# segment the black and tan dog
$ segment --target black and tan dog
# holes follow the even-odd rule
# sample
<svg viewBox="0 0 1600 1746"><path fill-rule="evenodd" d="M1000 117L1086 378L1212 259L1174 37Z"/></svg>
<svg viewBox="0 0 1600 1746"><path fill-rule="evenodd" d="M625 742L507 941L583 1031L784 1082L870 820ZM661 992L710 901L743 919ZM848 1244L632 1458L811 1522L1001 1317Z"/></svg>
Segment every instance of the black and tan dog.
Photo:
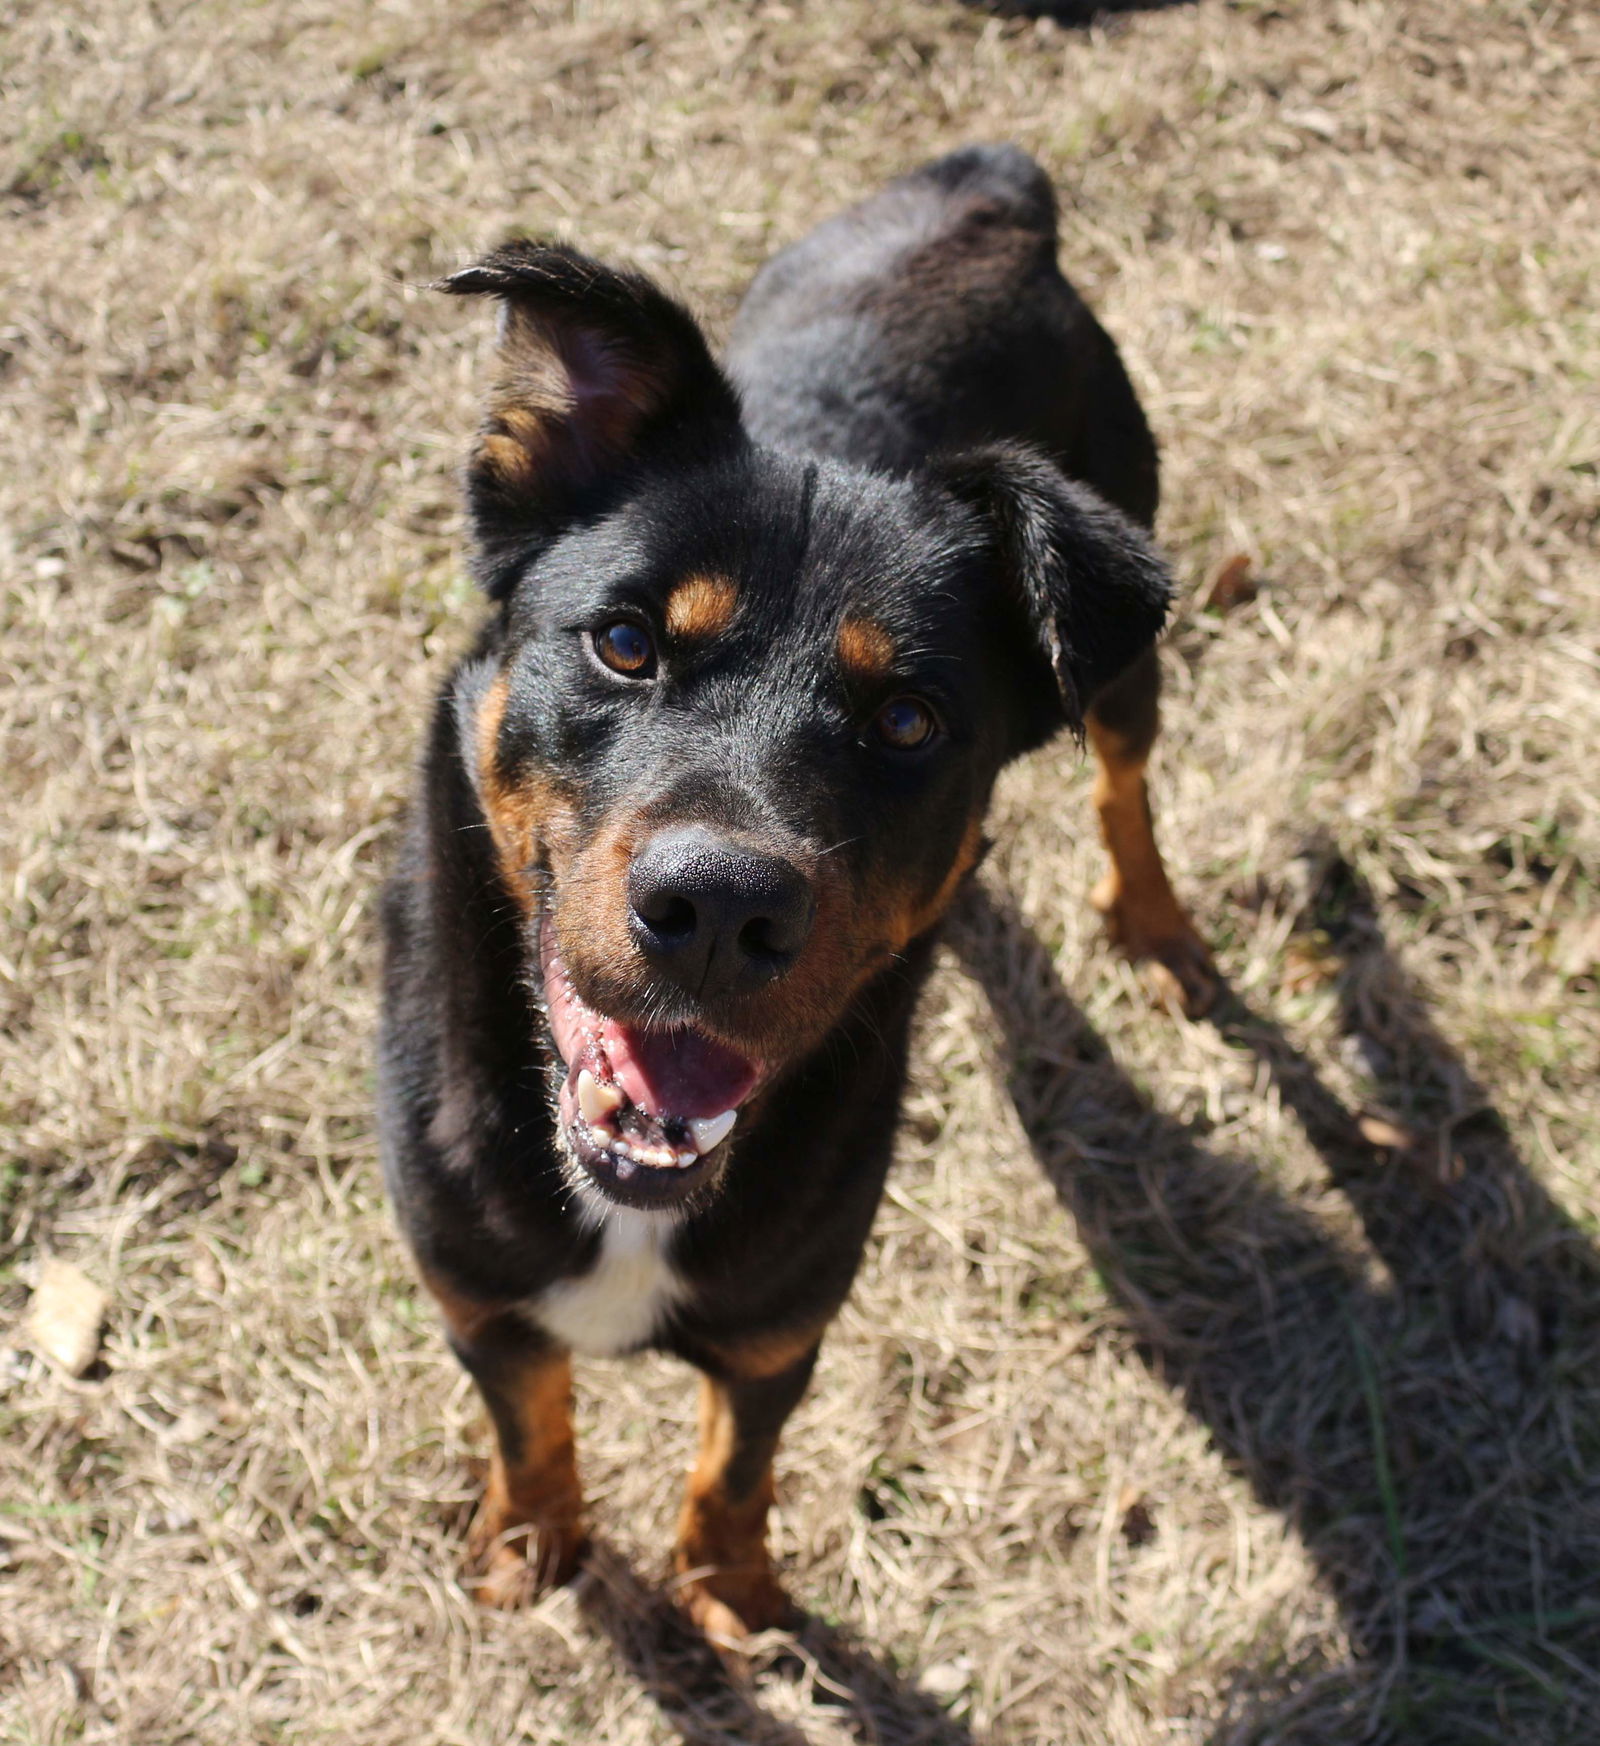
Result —
<svg viewBox="0 0 1600 1746"><path fill-rule="evenodd" d="M381 1074L386 1178L424 1276L493 1418L497 1448L468 1551L485 1601L508 1605L574 1570L586 1536L570 1418L570 1354L669 1350L704 1372L700 1442L675 1553L685 1604L707 1630L732 1637L775 1621L784 1606L764 1549L775 1446L855 1273L891 1155L911 1017L941 917L981 852L984 811L1001 766L1065 729L1091 735L1111 872L1097 899L1124 948L1163 963L1193 1005L1207 998L1208 958L1170 892L1150 831L1142 770L1156 728L1155 638L1168 607L1168 576L1145 536L1157 503L1156 450L1113 344L1057 271L1055 200L1038 166L1009 148L971 148L917 170L774 259L755 280L721 371L693 319L648 282L551 245L512 242L446 285L501 301L501 370L467 472L478 573L495 611L439 700L403 853L389 889Z"/></svg>

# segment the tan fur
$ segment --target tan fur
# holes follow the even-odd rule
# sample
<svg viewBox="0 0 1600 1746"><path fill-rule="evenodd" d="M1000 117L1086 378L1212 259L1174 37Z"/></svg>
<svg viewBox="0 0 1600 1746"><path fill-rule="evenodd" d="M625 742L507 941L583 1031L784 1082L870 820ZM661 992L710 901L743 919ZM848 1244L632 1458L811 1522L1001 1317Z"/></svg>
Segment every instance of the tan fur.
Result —
<svg viewBox="0 0 1600 1746"><path fill-rule="evenodd" d="M722 633L732 622L738 603L738 592L734 583L726 578L709 575L691 575L675 585L667 599L665 621L668 632L676 638L695 641L706 640Z"/></svg>
<svg viewBox="0 0 1600 1746"><path fill-rule="evenodd" d="M509 1454L496 1434L485 1492L467 1537L467 1581L481 1604L513 1608L572 1574L585 1542L584 1505L576 1464L570 1357L555 1349L529 1354L514 1400L515 1441ZM424 1280L453 1335L467 1346L478 1340L507 1309L465 1297L438 1276L424 1274Z"/></svg>
<svg viewBox="0 0 1600 1746"><path fill-rule="evenodd" d="M969 819L953 862L930 895L893 878L862 892L855 892L840 863L825 857L800 868L812 882L817 912L808 943L789 973L762 996L730 1043L773 1063L795 1059L833 1028L861 986L943 916L982 851L982 818ZM646 821L630 816L613 820L566 861L552 860L557 894L553 914L561 955L586 999L605 1011L629 1010L646 997L652 977L627 928L626 874L637 846L649 830Z"/></svg>
<svg viewBox="0 0 1600 1746"><path fill-rule="evenodd" d="M873 620L857 617L848 617L841 623L836 640L837 654L848 676L859 683L881 682L891 670L895 654L895 644L888 631Z"/></svg>
<svg viewBox="0 0 1600 1746"><path fill-rule="evenodd" d="M800 1362L819 1343L823 1330L820 1326L771 1333L742 1339L735 1343L715 1345L711 1349L717 1360L731 1373L745 1380L764 1380L781 1374Z"/></svg>
<svg viewBox="0 0 1600 1746"><path fill-rule="evenodd" d="M576 827L570 800L554 783L537 775L524 774L510 782L503 776L498 755L499 734L507 702L508 680L502 672L491 683L480 706L476 726L479 791L500 867L510 890L525 910L532 909L536 896L528 874L543 855L556 871L569 859Z"/></svg>
<svg viewBox="0 0 1600 1746"><path fill-rule="evenodd" d="M501 352L501 373L490 395L473 462L475 470L491 475L504 490L533 496L550 471L575 476L629 451L642 425L663 403L669 386L660 368L637 363L618 371L607 394L597 396L586 406L581 436L570 424L575 405L571 367L564 353L567 337L540 319L514 307L509 310Z"/></svg>
<svg viewBox="0 0 1600 1746"><path fill-rule="evenodd" d="M675 1565L684 1582L680 1597L697 1623L713 1637L736 1638L780 1623L787 1602L770 1568L766 1534L768 1513L776 1495L770 1464L748 1496L734 1499L726 1489L726 1471L737 1450L734 1418L725 1388L709 1377L701 1380L699 1457L689 1479L680 1520Z"/></svg>
<svg viewBox="0 0 1600 1746"><path fill-rule="evenodd" d="M1132 754L1120 736L1100 725L1091 711L1087 725L1098 766L1092 795L1112 867L1090 899L1104 916L1111 939L1133 960L1153 965L1161 998L1195 1016L1209 1008L1219 986L1208 949L1174 895L1155 839L1145 775L1145 756Z"/></svg>
<svg viewBox="0 0 1600 1746"><path fill-rule="evenodd" d="M424 1270L422 1274L423 1283L435 1301L452 1333L465 1342L471 1343L498 1317L505 1312L505 1305L485 1302L464 1296L440 1276Z"/></svg>
<svg viewBox="0 0 1600 1746"><path fill-rule="evenodd" d="M903 950L909 943L934 926L943 916L957 895L965 878L978 861L983 845L983 821L981 815L969 819L956 857L948 872L932 896L920 899L913 897L902 901L892 914L889 931L895 951Z"/></svg>

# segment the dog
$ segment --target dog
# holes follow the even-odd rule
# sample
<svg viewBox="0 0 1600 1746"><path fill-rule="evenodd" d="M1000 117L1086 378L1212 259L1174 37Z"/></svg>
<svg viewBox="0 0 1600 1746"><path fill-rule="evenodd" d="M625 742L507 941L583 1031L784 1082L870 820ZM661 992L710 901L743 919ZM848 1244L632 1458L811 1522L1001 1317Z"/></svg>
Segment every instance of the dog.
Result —
<svg viewBox="0 0 1600 1746"><path fill-rule="evenodd" d="M493 611L439 696L398 861L386 891L380 1098L385 1181L425 1283L492 1419L495 1449L466 1552L471 1585L486 1604L512 1606L576 1571L587 1537L570 1414L571 1355L670 1351L702 1372L700 1438L674 1551L680 1601L713 1639L735 1641L786 1616L765 1543L776 1445L856 1272L891 1158L913 1013L942 918L983 852L986 803L1001 768L1060 734L1087 735L1099 762L1095 798L1112 868L1095 898L1124 949L1161 965L1190 1006L1204 1005L1212 978L1206 949L1172 893L1152 835L1143 771L1157 725L1156 637L1169 607L1170 575L1148 537L1157 502L1157 450L1114 344L1058 270L1056 200L1043 171L1015 148L974 146L911 172L770 260L753 281L720 368L693 317L648 280L553 244L514 240L444 282L446 292L499 300L499 372L465 474L476 573Z"/></svg>

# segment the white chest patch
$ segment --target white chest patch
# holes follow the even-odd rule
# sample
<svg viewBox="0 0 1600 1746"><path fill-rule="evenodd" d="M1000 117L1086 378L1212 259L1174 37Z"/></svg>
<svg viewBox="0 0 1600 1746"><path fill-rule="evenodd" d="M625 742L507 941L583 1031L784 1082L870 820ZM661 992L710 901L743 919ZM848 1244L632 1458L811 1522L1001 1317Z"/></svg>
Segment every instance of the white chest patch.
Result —
<svg viewBox="0 0 1600 1746"><path fill-rule="evenodd" d="M543 1292L529 1307L534 1318L550 1335L580 1353L597 1356L615 1355L648 1341L664 1314L685 1295L685 1285L673 1270L666 1255L675 1228L671 1219L615 1207L606 1212L600 1250L592 1269L579 1278L563 1281Z"/></svg>

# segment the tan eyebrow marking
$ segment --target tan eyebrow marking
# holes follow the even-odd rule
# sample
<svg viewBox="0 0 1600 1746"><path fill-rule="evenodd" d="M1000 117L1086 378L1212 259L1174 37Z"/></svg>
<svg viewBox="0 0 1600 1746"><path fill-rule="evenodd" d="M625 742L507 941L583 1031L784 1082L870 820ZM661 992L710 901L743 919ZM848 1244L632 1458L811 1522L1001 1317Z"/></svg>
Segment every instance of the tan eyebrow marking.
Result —
<svg viewBox="0 0 1600 1746"><path fill-rule="evenodd" d="M873 620L848 616L841 624L837 636L837 650L841 663L852 678L864 682L880 681L890 672L895 654L895 644L889 632Z"/></svg>
<svg viewBox="0 0 1600 1746"><path fill-rule="evenodd" d="M734 583L724 577L694 574L677 583L668 596L665 616L666 628L672 636L688 639L705 639L720 634L732 621L738 603L738 591Z"/></svg>

